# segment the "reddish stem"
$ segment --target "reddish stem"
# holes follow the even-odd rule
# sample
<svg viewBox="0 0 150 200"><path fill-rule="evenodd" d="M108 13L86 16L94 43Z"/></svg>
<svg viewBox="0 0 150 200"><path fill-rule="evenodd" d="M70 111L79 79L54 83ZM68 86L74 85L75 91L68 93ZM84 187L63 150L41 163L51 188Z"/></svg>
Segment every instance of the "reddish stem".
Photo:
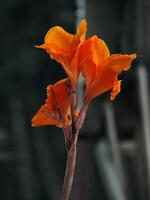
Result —
<svg viewBox="0 0 150 200"><path fill-rule="evenodd" d="M82 127L85 120L86 115L87 111L89 105L88 104L84 104L79 113L78 117L76 121L76 126L75 124L76 128L76 132L77 130L79 132Z"/></svg>
<svg viewBox="0 0 150 200"><path fill-rule="evenodd" d="M67 128L64 129L65 136L65 140L67 147L68 151L67 158L66 168L64 182L62 191L62 195L61 200L69 200L69 198L73 182L74 174L75 170L76 158L76 149L78 137L79 132L83 125L88 107L88 104L84 104L79 113L77 120L75 122L75 118L74 113L76 109L77 105L77 94L76 90L73 90L72 88L70 98L71 96L71 113L72 125L69 129Z"/></svg>
<svg viewBox="0 0 150 200"><path fill-rule="evenodd" d="M62 191L62 195L61 199L64 200L69 200L69 198L73 182L74 174L75 170L76 156L76 148L78 136L78 133L76 133L74 137L74 140L69 150L67 157L66 169L65 174L64 183Z"/></svg>
<svg viewBox="0 0 150 200"><path fill-rule="evenodd" d="M75 119L74 114L77 107L78 99L77 93L76 89L73 89L72 87L70 96L71 106L71 112L72 126L72 134L76 133L75 132Z"/></svg>

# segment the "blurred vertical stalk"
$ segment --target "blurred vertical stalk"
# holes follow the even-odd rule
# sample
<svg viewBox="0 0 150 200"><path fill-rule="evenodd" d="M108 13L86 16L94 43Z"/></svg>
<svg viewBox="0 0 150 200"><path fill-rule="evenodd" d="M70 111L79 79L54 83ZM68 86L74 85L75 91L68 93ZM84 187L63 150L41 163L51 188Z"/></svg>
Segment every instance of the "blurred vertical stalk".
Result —
<svg viewBox="0 0 150 200"><path fill-rule="evenodd" d="M107 141L105 140L100 140L98 144L97 143L95 151L96 155L96 159L98 167L98 171L100 175L102 182L102 183L104 186L106 194L108 200L126 200L123 191L122 186L120 183L120 181L117 170L116 169L114 166L114 161L113 163L111 156L110 158L110 153Z"/></svg>
<svg viewBox="0 0 150 200"><path fill-rule="evenodd" d="M125 200L127 197L127 186L125 173L123 165L122 157L120 147L119 141L118 139L116 126L114 110L112 104L108 102L105 105L106 122L107 124L107 133L109 144L111 156L117 173L118 175L120 184L122 188L123 194L123 199Z"/></svg>
<svg viewBox="0 0 150 200"><path fill-rule="evenodd" d="M46 135L46 133L44 134L40 133L42 132L38 130L40 129L37 129L35 134L34 135L35 146L37 157L38 164L41 172L41 174L45 188L48 199L54 199L52 200L59 199L60 193L58 192L60 189L59 185L59 181L57 178L57 174L52 157L48 148L48 143Z"/></svg>
<svg viewBox="0 0 150 200"><path fill-rule="evenodd" d="M76 14L76 28L77 28L81 20L85 18L86 12L86 0L76 0L76 7L77 5ZM81 76L79 76L78 83L78 107L80 108L82 106L84 97L84 84L83 77Z"/></svg>
<svg viewBox="0 0 150 200"><path fill-rule="evenodd" d="M76 28L80 22L84 17L85 19L86 11L86 0L76 0L76 7L77 5L76 14Z"/></svg>
<svg viewBox="0 0 150 200"><path fill-rule="evenodd" d="M31 153L29 149L29 144L26 131L25 128L25 118L23 108L23 104L21 100L15 97L11 97L10 100L10 110L11 116L12 128L14 135L15 141L15 145L18 163L18 171L19 184L21 196L19 199L22 200L33 200L35 197L35 193L33 190L33 176L31 166Z"/></svg>
<svg viewBox="0 0 150 200"><path fill-rule="evenodd" d="M143 130L144 142L146 158L147 172L147 181L148 189L147 187L148 194L148 198L150 198L150 123L149 125L150 121L149 110L150 109L149 104L149 95L148 90L149 92L148 83L148 79L146 67L143 65L142 65L138 67L138 74L139 90L139 94L141 106L142 124Z"/></svg>

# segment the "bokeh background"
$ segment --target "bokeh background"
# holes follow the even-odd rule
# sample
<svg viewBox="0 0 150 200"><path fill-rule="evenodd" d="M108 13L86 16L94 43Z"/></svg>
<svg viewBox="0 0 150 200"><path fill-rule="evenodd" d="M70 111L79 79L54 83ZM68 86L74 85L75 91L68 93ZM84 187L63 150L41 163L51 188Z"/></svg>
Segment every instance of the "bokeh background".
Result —
<svg viewBox="0 0 150 200"><path fill-rule="evenodd" d="M59 64L50 59L48 55L43 51L35 48L34 44L41 44L46 33L49 28L55 25L59 25L65 28L69 32L74 33L77 25L82 18L86 18L88 22L88 37L92 35L96 34L105 40L112 53L138 53L138 59L133 62L132 69L127 73L123 73L120 78L123 79L122 91L114 102L109 102L109 93L99 97L91 104L85 124L79 137L76 171L75 178L70 199L75 200L146 200L150 199L150 160L149 95L150 72L149 68L150 60L150 0L46 0L42 1L36 0L0 0L0 36L1 40L0 47L0 200L55 200L60 199L60 194L64 176L66 155L63 135L62 130L55 127L45 127L31 128L31 118L43 103L46 97L46 86L66 76Z"/></svg>

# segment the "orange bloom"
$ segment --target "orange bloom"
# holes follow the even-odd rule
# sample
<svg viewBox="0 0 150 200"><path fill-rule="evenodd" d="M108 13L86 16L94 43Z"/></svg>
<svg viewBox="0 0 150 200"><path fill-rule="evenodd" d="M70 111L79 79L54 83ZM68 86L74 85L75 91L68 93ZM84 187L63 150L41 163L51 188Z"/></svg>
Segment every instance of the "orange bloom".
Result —
<svg viewBox="0 0 150 200"><path fill-rule="evenodd" d="M48 31L46 35L44 40L44 44L35 47L41 48L46 50L49 55L50 53L50 57L60 63L63 67L65 71L69 77L72 85L73 86L75 87L76 85L79 74L79 72L76 61L77 58L76 51L80 45L84 42L87 29L87 24L86 20L82 20L79 25L79 26L75 35L71 34L67 32L62 28L58 26L55 26Z"/></svg>
<svg viewBox="0 0 150 200"><path fill-rule="evenodd" d="M118 76L123 70L127 70L129 69L131 65L131 61L136 58L136 54L127 55L126 53L125 55L119 54L112 54L111 56L108 48L104 41L98 38L97 36L93 36L82 44L80 47L79 58L79 67L85 79L86 85L86 91L85 102L88 103L94 98L111 89L112 89L110 100L114 100L116 96L120 91L121 89L121 82L122 81L118 80Z"/></svg>
<svg viewBox="0 0 150 200"><path fill-rule="evenodd" d="M61 128L70 125L70 84L69 79L64 79L58 82L53 85L49 85L47 88L47 98L45 103L39 110L33 118L32 121L32 126L54 125Z"/></svg>

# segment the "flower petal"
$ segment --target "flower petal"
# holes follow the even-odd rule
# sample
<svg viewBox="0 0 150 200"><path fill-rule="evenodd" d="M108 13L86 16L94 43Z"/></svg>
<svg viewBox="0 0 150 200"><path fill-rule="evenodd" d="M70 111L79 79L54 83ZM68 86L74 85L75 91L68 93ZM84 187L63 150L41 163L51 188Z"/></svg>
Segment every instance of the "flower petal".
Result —
<svg viewBox="0 0 150 200"><path fill-rule="evenodd" d="M64 127L70 124L70 117L69 119L70 111L70 86L69 79L64 79L60 81L53 85L49 85L47 88L47 94L48 98L46 99L46 103L42 106L41 107L37 113L33 118L32 121L32 125L35 126L51 125L55 125L59 127Z"/></svg>
<svg viewBox="0 0 150 200"><path fill-rule="evenodd" d="M83 43L80 49L80 55L81 53L80 60L80 65L82 65L82 63L89 62L87 61L94 62L98 67L98 64L110 55L110 54L109 50L107 46L103 40L98 38L97 36L94 36L92 37Z"/></svg>
<svg viewBox="0 0 150 200"><path fill-rule="evenodd" d="M105 59L104 64L105 68L108 68L113 71L117 73L120 73L123 69L124 71L129 70L129 69L131 66L132 59L133 61L136 57L136 54L126 55L128 54L112 54L112 55Z"/></svg>
<svg viewBox="0 0 150 200"><path fill-rule="evenodd" d="M68 118L68 114L70 107L70 83L69 79L63 79L52 86L53 94L55 98L56 103L62 118L64 118L64 120Z"/></svg>
<svg viewBox="0 0 150 200"><path fill-rule="evenodd" d="M121 89L120 88L121 82L117 80L118 75L124 70L128 70L129 69L131 65L131 61L136 58L136 54L127 55L115 54L106 58L98 67L97 73L95 79L91 85L90 90L87 92L86 101L89 102L94 98L97 96L98 96L111 89L113 89L111 96L111 100L115 99L115 96L119 93Z"/></svg>
<svg viewBox="0 0 150 200"><path fill-rule="evenodd" d="M47 104L44 104L35 115L32 119L32 126L39 126L52 125L56 125L57 127L61 127L63 126L62 122L57 119L56 118L55 113L50 113L48 108Z"/></svg>
<svg viewBox="0 0 150 200"><path fill-rule="evenodd" d="M101 72L100 73L100 69L97 73L97 74L91 85L90 89L87 92L86 98L86 102L88 102L88 103L96 97L113 88L114 82L115 76L116 78L116 73L113 72L109 70L105 70Z"/></svg>
<svg viewBox="0 0 150 200"><path fill-rule="evenodd" d="M121 89L121 80L117 80L117 78L114 82L114 84L113 89L111 93L110 100L114 100L115 99L117 94L120 93Z"/></svg>
<svg viewBox="0 0 150 200"><path fill-rule="evenodd" d="M82 44L80 48L79 64L79 68L81 71L83 76L84 76L86 83L86 94L87 96L90 90L91 92L92 85L95 80L98 69L99 63L100 63L106 58L110 55L108 48L103 40L99 39L97 36L93 36Z"/></svg>
<svg viewBox="0 0 150 200"><path fill-rule="evenodd" d="M62 28L59 26L55 26L49 30L46 35L44 40L44 44L40 45L41 46L36 46L36 47L44 49L50 54L51 58L56 60L57 62L61 63L62 61L65 62L65 63L70 61L74 52L75 48L74 39L74 35L67 32Z"/></svg>
<svg viewBox="0 0 150 200"><path fill-rule="evenodd" d="M80 43L83 43L85 40L87 29L87 22L84 18L80 23L77 29L77 34L76 34L79 38L80 36Z"/></svg>
<svg viewBox="0 0 150 200"><path fill-rule="evenodd" d="M73 76L71 80L72 85L73 87L76 86L78 78L80 73L79 64L79 60L80 48L79 48L81 44L85 41L85 39L87 28L87 24L86 20L82 20L79 25L77 30L76 37L80 38L80 42L76 51L74 55L70 64L70 71L71 71Z"/></svg>
<svg viewBox="0 0 150 200"><path fill-rule="evenodd" d="M91 84L95 78L97 71L97 67L94 59L93 58L93 54L94 54L93 50L92 46L93 48L93 42L95 37L91 37L93 38L89 39L83 43L79 49L80 52L79 53L78 67L82 74L85 79L86 85L86 93L90 88Z"/></svg>
<svg viewBox="0 0 150 200"><path fill-rule="evenodd" d="M59 26L55 26L48 31L46 35L44 40L44 44L40 45L41 46L36 46L37 48L41 48L46 50L50 55L50 57L60 63L63 67L70 79L73 84L75 84L77 77L78 79L77 73L78 75L78 69L74 70L73 67L71 67L71 63L75 53L80 44L84 42L87 29L87 24L86 20L82 20L79 25L77 31L76 35L75 33L74 35L67 32L62 28ZM75 70L75 78L74 76L74 72Z"/></svg>
<svg viewBox="0 0 150 200"><path fill-rule="evenodd" d="M93 58L95 62L97 65L102 61L109 56L110 56L110 53L108 48L106 44L103 40L98 38L95 36L93 40L93 45L92 49L93 53Z"/></svg>

